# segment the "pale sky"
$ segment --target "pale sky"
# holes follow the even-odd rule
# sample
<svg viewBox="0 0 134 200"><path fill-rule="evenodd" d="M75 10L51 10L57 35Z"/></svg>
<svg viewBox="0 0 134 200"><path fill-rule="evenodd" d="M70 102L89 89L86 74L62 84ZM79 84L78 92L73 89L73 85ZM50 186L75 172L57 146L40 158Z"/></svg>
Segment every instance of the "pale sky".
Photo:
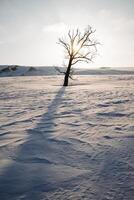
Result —
<svg viewBox="0 0 134 200"><path fill-rule="evenodd" d="M96 31L95 36L101 44L98 50L99 55L95 58L94 63L87 65L91 67L93 66L134 67L134 0L0 0L0 64L34 65L35 66L44 65L62 65L64 57L63 50L57 43L59 36L66 34L69 27L77 27L82 28L90 24Z"/></svg>

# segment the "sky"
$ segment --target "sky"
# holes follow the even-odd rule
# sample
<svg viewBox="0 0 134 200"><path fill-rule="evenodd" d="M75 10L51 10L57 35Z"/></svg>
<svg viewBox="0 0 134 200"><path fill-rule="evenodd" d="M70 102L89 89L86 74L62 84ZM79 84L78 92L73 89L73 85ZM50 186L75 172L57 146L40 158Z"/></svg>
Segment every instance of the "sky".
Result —
<svg viewBox="0 0 134 200"><path fill-rule="evenodd" d="M94 66L105 67L134 67L134 0L0 0L0 64L15 64L22 65L45 66L55 65L62 66L64 63L64 50L57 43L59 37L66 35L69 28L80 28L82 31L87 25L91 25L96 31L94 35L101 44L98 48L98 54L94 60L94 62L87 65L90 67Z"/></svg>

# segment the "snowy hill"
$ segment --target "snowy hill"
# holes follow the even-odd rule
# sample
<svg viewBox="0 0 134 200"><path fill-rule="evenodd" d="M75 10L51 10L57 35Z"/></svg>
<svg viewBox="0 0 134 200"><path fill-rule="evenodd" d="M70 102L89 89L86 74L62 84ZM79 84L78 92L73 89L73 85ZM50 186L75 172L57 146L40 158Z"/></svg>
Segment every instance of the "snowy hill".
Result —
<svg viewBox="0 0 134 200"><path fill-rule="evenodd" d="M1 64L0 69L0 77L17 76L49 76L60 75L60 74L56 69L57 67L52 66L40 67L25 66L11 65L6 65L2 66ZM110 75L131 74L129 75L134 74L134 68L107 68L89 69L84 69L80 68L82 69L74 69L74 74L77 75ZM65 68L61 68L61 67L59 68L61 71L65 71Z"/></svg>
<svg viewBox="0 0 134 200"><path fill-rule="evenodd" d="M1 77L12 76L36 76L47 75L45 76L50 75L54 75L58 74L58 73L55 68L56 67L36 67L20 66L13 65L9 66L0 66L0 75Z"/></svg>

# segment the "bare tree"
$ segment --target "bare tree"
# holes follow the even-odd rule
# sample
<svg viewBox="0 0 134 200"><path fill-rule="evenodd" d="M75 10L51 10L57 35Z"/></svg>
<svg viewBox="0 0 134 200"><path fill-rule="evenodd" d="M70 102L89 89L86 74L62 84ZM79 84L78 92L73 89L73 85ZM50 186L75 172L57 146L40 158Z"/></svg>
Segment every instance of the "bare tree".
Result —
<svg viewBox="0 0 134 200"><path fill-rule="evenodd" d="M63 46L65 51L65 57L68 61L68 65L66 71L67 72L63 72L58 69L59 72L64 74L64 81L63 86L68 86L68 82L69 78L72 78L72 75L73 71L71 67L77 63L80 62L85 62L87 63L92 61L97 51L96 47L99 43L95 40L94 40L92 36L95 31L89 26L83 31L85 32L81 32L79 29L73 30L69 30L68 33L67 37L61 38L59 38L59 44Z"/></svg>

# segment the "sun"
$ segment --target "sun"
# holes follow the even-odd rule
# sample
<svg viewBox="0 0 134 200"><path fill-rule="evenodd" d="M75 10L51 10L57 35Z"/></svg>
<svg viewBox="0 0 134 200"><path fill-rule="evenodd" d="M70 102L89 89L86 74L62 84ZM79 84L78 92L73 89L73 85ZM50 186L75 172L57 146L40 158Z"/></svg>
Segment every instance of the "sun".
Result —
<svg viewBox="0 0 134 200"><path fill-rule="evenodd" d="M78 41L75 41L73 45L73 53L75 53L79 51L80 51L81 47L81 44L78 43Z"/></svg>

